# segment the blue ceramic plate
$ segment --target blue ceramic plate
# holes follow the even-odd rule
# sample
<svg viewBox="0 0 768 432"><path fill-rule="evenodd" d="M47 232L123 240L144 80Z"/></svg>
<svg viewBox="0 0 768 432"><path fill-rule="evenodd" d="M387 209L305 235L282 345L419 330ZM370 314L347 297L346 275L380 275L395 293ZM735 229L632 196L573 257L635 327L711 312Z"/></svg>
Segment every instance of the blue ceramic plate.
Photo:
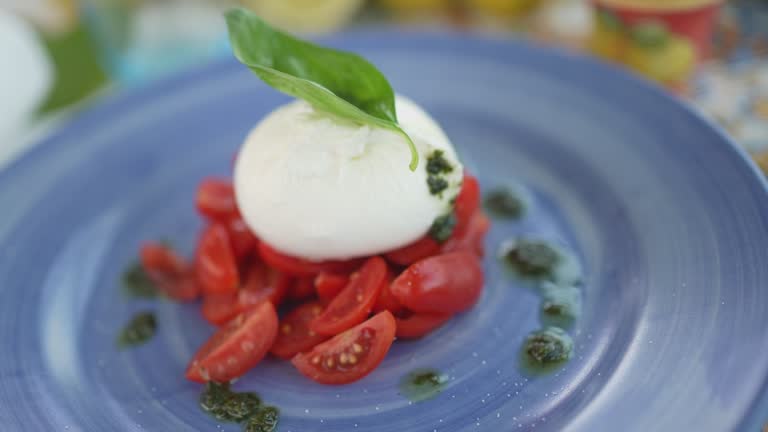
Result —
<svg viewBox="0 0 768 432"><path fill-rule="evenodd" d="M379 369L362 381L343 387L322 387L303 378L286 362L267 360L235 385L253 391L282 410L281 432L574 430L581 431L756 430L768 414L759 410L768 372L768 202L765 185L754 168L721 132L658 90L613 69L579 58L517 44L464 37L359 33L332 44L362 53L382 68L397 90L423 104L445 127L471 171L478 175L484 188L511 182L527 189L534 204L523 222L495 224L487 242L487 286L479 305L422 341L397 343ZM196 306L126 299L118 286L122 269L135 258L141 240L165 238L189 253L201 223L192 207L195 186L204 176L229 173L232 157L249 128L286 98L266 87L245 68L227 61L116 98L72 122L0 175L0 428L4 431L216 431L219 426L196 407L200 387L182 378L187 360L212 330L200 317ZM572 250L584 269L584 313L571 330L576 347L572 361L555 374L528 377L518 365L518 350L526 334L539 327L539 296L501 270L492 253L504 239L521 233L550 239ZM451 378L445 391L432 400L412 404L397 392L399 379L420 366L438 368ZM117 332L136 311L151 310L158 314L159 334L145 346L120 352L114 345ZM237 425L221 425L222 430L237 431Z"/></svg>

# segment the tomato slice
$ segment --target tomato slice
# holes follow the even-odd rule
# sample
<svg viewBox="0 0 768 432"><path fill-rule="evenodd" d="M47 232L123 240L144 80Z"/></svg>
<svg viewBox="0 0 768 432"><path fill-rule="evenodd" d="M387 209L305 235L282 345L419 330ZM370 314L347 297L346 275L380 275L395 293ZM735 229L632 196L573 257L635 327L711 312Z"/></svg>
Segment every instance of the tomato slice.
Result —
<svg viewBox="0 0 768 432"><path fill-rule="evenodd" d="M288 291L288 296L290 300L300 302L311 298L315 296L314 278L306 277L294 279Z"/></svg>
<svg viewBox="0 0 768 432"><path fill-rule="evenodd" d="M473 253L461 251L431 257L420 261L407 268L401 275L396 278L391 287L393 293L405 307L415 312L440 313L454 313L466 310L473 306L479 298L483 287L483 274L480 261Z"/></svg>
<svg viewBox="0 0 768 432"><path fill-rule="evenodd" d="M159 291L166 296L177 301L193 301L199 297L200 287L189 265L169 247L160 243L149 242L142 245L140 252L140 258L142 266Z"/></svg>
<svg viewBox="0 0 768 432"><path fill-rule="evenodd" d="M207 178L202 181L198 188L195 200L196 207L200 214L212 221L218 220L223 221L231 218L237 216L237 208L233 185L231 181L222 179L212 178Z"/></svg>
<svg viewBox="0 0 768 432"><path fill-rule="evenodd" d="M462 186L454 205L454 210L457 221L454 231L455 234L463 233L467 228L474 213L478 210L480 203L480 189L479 184L476 178L469 174L465 174L463 180Z"/></svg>
<svg viewBox="0 0 768 432"><path fill-rule="evenodd" d="M370 313L377 298L383 282L386 278L387 268L386 262L380 257L376 256L368 259L363 265L358 272L351 275L350 280L346 287L330 302L325 311L310 324L310 328L320 334L332 336L340 333L364 321Z"/></svg>
<svg viewBox="0 0 768 432"><path fill-rule="evenodd" d="M312 277L324 271L335 273L344 273L349 272L359 267L362 261L359 259L340 261L336 260L315 262L283 254L262 241L258 246L258 250L261 257L266 263L290 275L300 277Z"/></svg>
<svg viewBox="0 0 768 432"><path fill-rule="evenodd" d="M336 385L344 384L359 380L371 372L379 365L386 355L393 342L396 329L395 319L390 312L384 311L362 323L316 346L309 352L297 354L292 360L293 365L304 375L318 383Z"/></svg>
<svg viewBox="0 0 768 432"><path fill-rule="evenodd" d="M256 251L258 240L257 238L246 224L238 212L238 215L227 220L226 225L234 254L237 259L240 260L247 257L252 253Z"/></svg>
<svg viewBox="0 0 768 432"><path fill-rule="evenodd" d="M309 328L309 323L322 313L323 308L318 302L310 302L299 306L286 315L280 322L277 338L270 351L274 355L280 358L289 359L301 352L309 350L318 344L328 339L328 337L316 333Z"/></svg>
<svg viewBox="0 0 768 432"><path fill-rule="evenodd" d="M291 283L291 279L281 272L268 266L263 263L257 262L249 268L245 282L238 293L237 300L241 312L266 300L271 302L275 307L279 306L283 300Z"/></svg>
<svg viewBox="0 0 768 432"><path fill-rule="evenodd" d="M337 274L326 272L321 272L314 278L314 287L319 298L322 303L327 304L331 302L343 289L349 281L349 276L342 274Z"/></svg>
<svg viewBox="0 0 768 432"><path fill-rule="evenodd" d="M478 210L473 215L466 229L462 232L450 238L442 247L442 252L446 253L458 251L469 251L474 253L479 257L484 256L485 246L484 248L485 237L490 227L490 220L482 211Z"/></svg>
<svg viewBox="0 0 768 432"><path fill-rule="evenodd" d="M257 307L234 318L212 335L195 354L186 371L186 377L190 380L197 382L204 382L211 381L223 383L228 382L243 375L262 360L275 340L277 334L278 320L276 312L271 302L263 302Z"/></svg>
<svg viewBox="0 0 768 432"><path fill-rule="evenodd" d="M226 228L222 224L215 223L210 225L204 230L198 245L195 263L196 273L205 293L214 295L219 294L229 294L237 292L239 277L237 264Z"/></svg>
<svg viewBox="0 0 768 432"><path fill-rule="evenodd" d="M398 249L389 252L385 254L386 259L394 264L403 265L409 265L417 261L439 253L441 245L428 234L415 242Z"/></svg>
<svg viewBox="0 0 768 432"><path fill-rule="evenodd" d="M394 279L394 275L391 271L387 271L387 276L382 283L379 295L373 307L373 312L376 313L386 310L388 310L396 316L404 310L404 307L394 295L391 290L391 284Z"/></svg>
<svg viewBox="0 0 768 432"><path fill-rule="evenodd" d="M396 317L396 326L397 324L396 334L397 338L406 339L413 339L420 338L440 327L452 318L452 314L416 313L405 317Z"/></svg>
<svg viewBox="0 0 768 432"><path fill-rule="evenodd" d="M220 295L209 295L204 298L201 307L201 312L204 318L211 324L216 326L220 326L225 324L239 314L240 310L237 299L237 295L233 294L222 294Z"/></svg>

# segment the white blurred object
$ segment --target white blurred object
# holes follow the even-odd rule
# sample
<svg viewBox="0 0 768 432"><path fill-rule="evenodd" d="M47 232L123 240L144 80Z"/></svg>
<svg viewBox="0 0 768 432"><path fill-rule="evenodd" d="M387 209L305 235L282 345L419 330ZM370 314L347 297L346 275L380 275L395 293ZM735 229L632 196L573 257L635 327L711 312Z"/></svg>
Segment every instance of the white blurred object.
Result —
<svg viewBox="0 0 768 432"><path fill-rule="evenodd" d="M33 113L46 97L53 81L53 72L51 64L43 47L34 30L24 21L6 10L0 9L0 51L6 59L11 59L12 67L0 67L0 130L0 166L23 148L26 140L22 138L28 131L31 126Z"/></svg>
<svg viewBox="0 0 768 432"><path fill-rule="evenodd" d="M543 39L566 46L581 47L593 30L593 12L592 5L586 0L551 0L544 3L536 13L534 20L535 32Z"/></svg>
<svg viewBox="0 0 768 432"><path fill-rule="evenodd" d="M290 31L306 33L326 33L338 29L351 19L360 9L363 4L363 0L243 0L243 4L258 14L267 21L274 25Z"/></svg>

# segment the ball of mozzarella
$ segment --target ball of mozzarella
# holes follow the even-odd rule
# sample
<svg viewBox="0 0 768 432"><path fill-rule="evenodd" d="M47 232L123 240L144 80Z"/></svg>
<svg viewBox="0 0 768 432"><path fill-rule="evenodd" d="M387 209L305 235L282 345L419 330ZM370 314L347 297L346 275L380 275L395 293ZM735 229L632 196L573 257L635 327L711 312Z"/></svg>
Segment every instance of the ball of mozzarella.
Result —
<svg viewBox="0 0 768 432"><path fill-rule="evenodd" d="M317 112L306 102L296 101L275 109L251 131L240 151L236 164L234 179L237 202L246 223L261 239L284 253L312 260L341 259L377 254L409 244L424 235L438 216L446 213L461 184L463 169L449 140L439 126L424 110L408 99L398 96L396 102L399 123L416 144L421 161L415 172L409 169L410 150L403 136L393 131L348 122ZM427 185L427 158L438 148L455 169L446 177L450 186L440 197L431 194Z"/></svg>

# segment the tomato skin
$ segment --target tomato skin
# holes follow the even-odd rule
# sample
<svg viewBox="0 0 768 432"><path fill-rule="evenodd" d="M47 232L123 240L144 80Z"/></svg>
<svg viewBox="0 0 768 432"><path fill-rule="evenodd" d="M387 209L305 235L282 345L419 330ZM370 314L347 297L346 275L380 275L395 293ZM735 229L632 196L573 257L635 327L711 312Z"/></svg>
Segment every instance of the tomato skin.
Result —
<svg viewBox="0 0 768 432"><path fill-rule="evenodd" d="M337 274L326 272L321 272L314 278L314 286L318 297L325 305L331 302L343 289L349 281L349 276L342 274Z"/></svg>
<svg viewBox="0 0 768 432"><path fill-rule="evenodd" d="M241 260L247 257L256 251L258 243L258 239L253 233L239 214L231 218L226 221L226 226L229 236L234 254L237 259Z"/></svg>
<svg viewBox="0 0 768 432"><path fill-rule="evenodd" d="M239 307L239 311L244 311L264 301L270 301L276 308L280 305L284 299L291 283L291 279L281 272L262 263L258 262L253 264L249 267L245 281L237 294L237 302Z"/></svg>
<svg viewBox="0 0 768 432"><path fill-rule="evenodd" d="M282 253L278 251L262 241L258 246L258 252L261 257L267 264L292 276L301 277L312 277L323 271L338 273L350 272L360 266L363 260L357 259L341 261L335 260L316 262L290 256Z"/></svg>
<svg viewBox="0 0 768 432"><path fill-rule="evenodd" d="M240 313L240 308L237 301L237 295L231 294L224 294L220 295L209 295L204 298L201 307L201 313L206 321L215 326L219 326L224 325Z"/></svg>
<svg viewBox="0 0 768 432"><path fill-rule="evenodd" d="M373 307L373 312L376 313L386 310L390 311L395 316L404 311L404 307L394 295L391 290L391 284L394 280L394 276L392 272L388 271L387 276L381 286L379 295Z"/></svg>
<svg viewBox="0 0 768 432"><path fill-rule="evenodd" d="M473 215L466 229L462 232L450 238L442 247L442 253L446 253L458 251L471 251L479 257L484 256L485 250L484 243L486 234L490 228L490 220L482 211L478 210Z"/></svg>
<svg viewBox="0 0 768 432"><path fill-rule="evenodd" d="M454 212L456 216L457 223L454 229L454 235L459 234L464 232L467 228L474 213L478 210L480 203L480 189L479 184L476 178L469 174L465 174L463 180L461 189L456 199L454 206Z"/></svg>
<svg viewBox="0 0 768 432"><path fill-rule="evenodd" d="M318 302L310 302L299 306L286 315L280 322L277 337L270 351L274 355L280 358L288 360L297 354L311 349L318 344L328 339L327 336L320 335L312 331L309 327L310 322L322 313L323 308Z"/></svg>
<svg viewBox="0 0 768 432"><path fill-rule="evenodd" d="M264 302L255 308L234 318L212 335L195 354L186 371L186 377L190 380L197 382L213 381L222 383L230 381L243 375L262 360L272 345L277 334L278 319L274 306L269 302Z"/></svg>
<svg viewBox="0 0 768 432"><path fill-rule="evenodd" d="M206 178L199 184L195 199L196 208L201 215L212 221L225 221L237 215L237 208L233 185L231 181L217 178Z"/></svg>
<svg viewBox="0 0 768 432"><path fill-rule="evenodd" d="M173 300L187 302L196 300L200 294L200 286L197 282L191 269L184 259L167 246L156 242L148 242L143 244L140 250L140 260L145 271L160 292Z"/></svg>
<svg viewBox="0 0 768 432"><path fill-rule="evenodd" d="M288 296L291 300L296 301L302 301L311 298L315 295L314 278L298 278L294 280L288 292Z"/></svg>
<svg viewBox="0 0 768 432"><path fill-rule="evenodd" d="M309 352L297 354L291 361L296 368L304 375L320 384L339 385L357 381L372 372L383 360L390 348L394 340L396 328L395 320L390 312L384 311L362 323L316 346Z"/></svg>
<svg viewBox="0 0 768 432"><path fill-rule="evenodd" d="M396 322L397 326L396 333L397 338L402 339L415 339L420 338L440 327L452 318L453 315L449 314L415 313L403 318L396 317Z"/></svg>
<svg viewBox="0 0 768 432"><path fill-rule="evenodd" d="M403 265L409 265L417 261L436 254L440 251L441 244L428 235L426 235L415 242L395 250L389 252L385 254L386 259L394 264Z"/></svg>
<svg viewBox="0 0 768 432"><path fill-rule="evenodd" d="M222 224L214 223L205 228L199 242L196 254L195 265L197 277L206 295L231 294L236 292L239 284L239 276L236 259L232 250L228 232Z"/></svg>
<svg viewBox="0 0 768 432"><path fill-rule="evenodd" d="M469 252L460 251L431 257L415 263L396 278L392 285L392 292L405 307L415 312L436 313L450 314L463 311L472 307L479 299L483 286L483 274L480 261L474 254Z"/></svg>
<svg viewBox="0 0 768 432"><path fill-rule="evenodd" d="M375 256L368 259L356 274L352 275L348 284L329 304L323 313L310 324L310 328L317 333L332 336L340 333L364 321L370 313L377 298L383 282L386 278L387 270L386 262L380 257Z"/></svg>

